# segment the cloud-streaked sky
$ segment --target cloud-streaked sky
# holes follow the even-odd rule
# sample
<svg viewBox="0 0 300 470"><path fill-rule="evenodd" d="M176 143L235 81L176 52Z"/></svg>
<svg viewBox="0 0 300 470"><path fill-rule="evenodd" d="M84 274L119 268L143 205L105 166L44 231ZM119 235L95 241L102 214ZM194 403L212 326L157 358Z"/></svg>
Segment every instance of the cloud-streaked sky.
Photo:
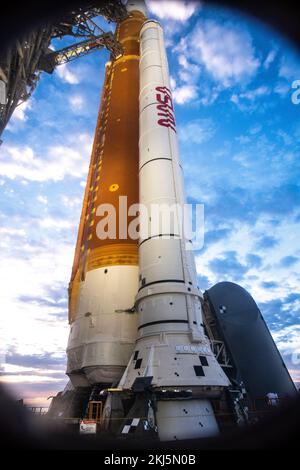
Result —
<svg viewBox="0 0 300 470"><path fill-rule="evenodd" d="M292 82L300 77L300 57L290 44L266 26L237 13L194 2L148 1L149 10L164 26L176 112L177 124L188 200L205 204L205 242L203 248L195 253L200 284L202 291L222 280L237 282L248 290L256 300L294 379L300 382L300 186L300 106L292 103ZM107 51L99 51L57 69L53 75L42 74L38 86L31 99L17 108L2 138L4 142L0 148L0 228L1 334L2 378L16 395L34 404L45 404L47 397L62 389L65 383L65 351L68 335L67 312L67 287L70 275L85 183L104 74L104 65L108 58ZM53 48L59 49L72 42L72 37L53 41ZM106 29L113 28L100 18L97 22Z"/></svg>

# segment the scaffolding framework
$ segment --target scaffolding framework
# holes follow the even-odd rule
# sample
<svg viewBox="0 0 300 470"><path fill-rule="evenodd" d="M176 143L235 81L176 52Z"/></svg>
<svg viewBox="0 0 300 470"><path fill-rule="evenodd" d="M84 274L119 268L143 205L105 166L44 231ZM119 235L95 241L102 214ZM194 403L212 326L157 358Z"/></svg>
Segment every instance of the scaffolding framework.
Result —
<svg viewBox="0 0 300 470"><path fill-rule="evenodd" d="M111 0L99 5L92 4L84 9L80 8L70 12L56 24L46 24L29 33L21 40L16 40L0 57L0 138L15 109L30 97L37 85L41 72L53 73L56 66L66 63L96 50L104 48L108 49L113 57L122 56L122 47L116 40L113 33L104 31L92 20L98 16L102 16L110 22L116 23L127 17L128 13L120 0ZM59 51L53 51L50 47L52 39L65 37L70 36L84 40L70 45Z"/></svg>

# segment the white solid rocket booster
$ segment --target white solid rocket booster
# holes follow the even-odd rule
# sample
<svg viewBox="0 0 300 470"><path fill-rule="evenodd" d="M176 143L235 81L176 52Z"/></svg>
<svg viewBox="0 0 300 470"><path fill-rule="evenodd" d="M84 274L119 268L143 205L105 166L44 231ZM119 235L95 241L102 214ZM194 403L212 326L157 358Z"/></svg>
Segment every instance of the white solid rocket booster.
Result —
<svg viewBox="0 0 300 470"><path fill-rule="evenodd" d="M138 377L152 377L151 386L158 394L155 418L160 440L168 440L201 437L218 433L218 427L209 398L221 392L222 388L229 385L229 381L212 353L208 340L204 333L202 321L201 293L198 286L193 252L186 248L190 242L181 236L180 217L177 212L172 228L166 234L159 224L154 225L149 215L152 205L178 206L182 207L185 202L182 172L180 165L175 120L169 80L169 72L162 28L156 21L147 21L143 26L140 37L140 137L139 144L140 204L145 206L149 211L148 215L140 217L140 228L142 235L150 229L147 235L140 239L139 250L139 290L135 303L139 316L138 336L133 353L119 385L124 390L130 390ZM190 400L175 399L177 392L187 391L192 395Z"/></svg>

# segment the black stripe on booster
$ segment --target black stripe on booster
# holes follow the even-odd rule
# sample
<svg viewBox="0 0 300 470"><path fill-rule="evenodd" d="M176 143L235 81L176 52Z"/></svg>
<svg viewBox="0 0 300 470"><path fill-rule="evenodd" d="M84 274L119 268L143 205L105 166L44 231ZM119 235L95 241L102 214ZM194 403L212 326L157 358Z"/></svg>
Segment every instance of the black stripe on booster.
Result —
<svg viewBox="0 0 300 470"><path fill-rule="evenodd" d="M177 283L185 283L185 281L183 280L170 279L166 279L164 280L154 281L143 285L139 288L139 292L142 289L151 285L163 283L169 282L172 283L172 282Z"/></svg>
<svg viewBox="0 0 300 470"><path fill-rule="evenodd" d="M179 239L180 237L179 235L175 234L171 234L167 233L169 234L159 234L151 236L146 239L142 240L139 245L140 246L144 243L150 240L155 239L160 239L162 237L167 237Z"/></svg>
<svg viewBox="0 0 300 470"><path fill-rule="evenodd" d="M151 162L154 161L161 160L165 160L172 161L172 159L171 158L161 157L159 158L154 158L150 160L149 160L143 164L139 170L140 172L141 170L141 169Z"/></svg>
<svg viewBox="0 0 300 470"><path fill-rule="evenodd" d="M172 323L181 323L188 324L188 321L186 320L182 320L175 319L171 320L164 320L151 322L143 324L138 327L138 330L145 327L159 324Z"/></svg>

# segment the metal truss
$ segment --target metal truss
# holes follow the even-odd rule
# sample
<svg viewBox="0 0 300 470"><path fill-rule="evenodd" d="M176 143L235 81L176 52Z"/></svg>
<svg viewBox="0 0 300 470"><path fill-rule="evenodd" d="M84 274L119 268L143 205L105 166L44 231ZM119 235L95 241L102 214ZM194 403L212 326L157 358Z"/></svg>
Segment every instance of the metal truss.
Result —
<svg viewBox="0 0 300 470"><path fill-rule="evenodd" d="M219 340L214 340L210 339L210 345L215 357L219 363L222 367L233 368L232 363L230 358L228 355L224 342Z"/></svg>
<svg viewBox="0 0 300 470"><path fill-rule="evenodd" d="M6 52L0 55L0 136L16 108L31 96L37 84L42 71L52 73L57 65L63 64L87 54L95 50L105 48L110 51L112 59L122 55L123 51L121 46L116 40L112 33L103 31L92 19L98 16L103 16L110 22L119 22L129 15L120 0L109 0L97 6L96 2L87 7L72 11L57 24L45 25L30 33L21 40L16 40ZM59 51L54 51L49 47L52 39L65 37L63 36L71 36L75 38L86 38Z"/></svg>
<svg viewBox="0 0 300 470"><path fill-rule="evenodd" d="M204 296L202 304L203 320L206 332L214 355L221 366L225 368L234 368L226 346L222 338L220 337L219 330L216 323L216 317L212 313L206 293L204 291Z"/></svg>
<svg viewBox="0 0 300 470"><path fill-rule="evenodd" d="M52 73L56 66L66 63L92 52L96 49L106 48L110 51L113 58L117 58L123 54L123 50L120 44L116 42L113 33L109 32L110 33L104 33L91 39L86 40L67 47L59 51L52 52L51 49L41 57L38 65L40 70L50 73Z"/></svg>

